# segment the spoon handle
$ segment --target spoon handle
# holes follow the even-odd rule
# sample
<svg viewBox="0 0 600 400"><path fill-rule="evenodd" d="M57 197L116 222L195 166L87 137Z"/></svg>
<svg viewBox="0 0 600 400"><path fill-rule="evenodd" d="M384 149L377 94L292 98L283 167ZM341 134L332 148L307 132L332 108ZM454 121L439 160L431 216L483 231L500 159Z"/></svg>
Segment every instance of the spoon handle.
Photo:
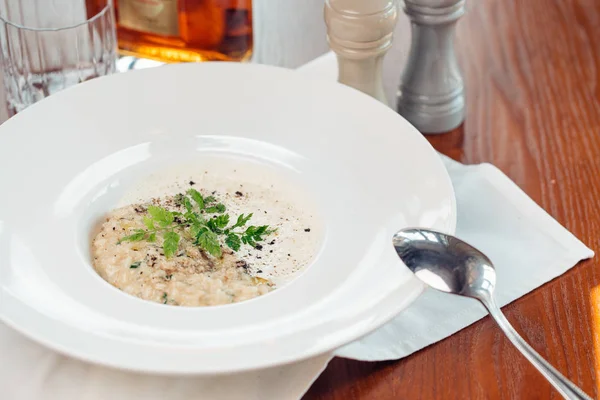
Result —
<svg viewBox="0 0 600 400"><path fill-rule="evenodd" d="M479 299L487 309L493 318L508 338L515 346L544 376L557 390L566 399L576 399L593 400L578 387L566 378L543 358L517 333L496 304L492 297Z"/></svg>

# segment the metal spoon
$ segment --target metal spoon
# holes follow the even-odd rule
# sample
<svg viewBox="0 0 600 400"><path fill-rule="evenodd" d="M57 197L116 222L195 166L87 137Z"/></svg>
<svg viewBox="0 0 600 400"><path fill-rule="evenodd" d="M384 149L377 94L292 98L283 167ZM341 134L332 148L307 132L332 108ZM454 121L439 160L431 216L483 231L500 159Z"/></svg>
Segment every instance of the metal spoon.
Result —
<svg viewBox="0 0 600 400"><path fill-rule="evenodd" d="M592 400L582 390L567 379L546 361L515 331L496 304L493 295L496 282L496 274L492 263L487 256L468 244L453 236L425 229L404 229L394 234L393 243L397 254L408 268L422 281L437 290L479 300L516 348L523 354L566 399L581 399Z"/></svg>

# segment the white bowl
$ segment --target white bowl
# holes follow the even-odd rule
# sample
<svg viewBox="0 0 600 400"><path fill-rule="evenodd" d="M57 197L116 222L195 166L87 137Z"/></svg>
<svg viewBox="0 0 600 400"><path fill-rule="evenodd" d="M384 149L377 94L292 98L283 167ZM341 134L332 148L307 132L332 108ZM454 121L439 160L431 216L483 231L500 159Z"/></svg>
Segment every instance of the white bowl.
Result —
<svg viewBox="0 0 600 400"><path fill-rule="evenodd" d="M422 291L422 287L395 255L391 240L393 232L407 226L429 227L453 233L455 225L455 203L452 186L440 159L420 133L396 113L367 96L343 85L310 80L292 71L265 66L209 63L173 65L95 79L57 94L25 110L0 126L0 318L26 335L65 354L104 365L147 372L212 374L239 371L283 364L328 352L376 329L410 304ZM94 272L89 257L90 232L95 220L113 207L134 181L159 168L208 155L260 162L299 182L316 203L326 228L322 246L314 262L291 284L254 300L226 306L193 308L165 306L140 300L114 289Z"/></svg>

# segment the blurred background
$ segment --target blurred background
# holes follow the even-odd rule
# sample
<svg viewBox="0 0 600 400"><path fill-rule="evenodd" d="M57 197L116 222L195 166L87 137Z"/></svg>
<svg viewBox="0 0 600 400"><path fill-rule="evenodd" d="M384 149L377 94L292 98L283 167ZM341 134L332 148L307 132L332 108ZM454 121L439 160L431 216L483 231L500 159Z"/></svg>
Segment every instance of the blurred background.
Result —
<svg viewBox="0 0 600 400"><path fill-rule="evenodd" d="M323 18L324 0L253 0L253 21L254 47L251 62L294 68L324 53L328 50L325 24ZM4 15L10 15L13 20L30 22L32 16L38 23L40 21L56 23L57 18L64 19L65 24L71 23L74 17L79 15L81 11L74 8L74 0L0 0L0 11ZM0 92L0 104L6 104L6 93L3 83ZM5 121L8 116L6 107L2 106L0 112L0 121ZM29 19L27 15L15 17L15 9L25 14L32 14ZM86 0L92 3L97 0ZM83 8L83 2L78 5ZM5 64L1 72L6 68Z"/></svg>

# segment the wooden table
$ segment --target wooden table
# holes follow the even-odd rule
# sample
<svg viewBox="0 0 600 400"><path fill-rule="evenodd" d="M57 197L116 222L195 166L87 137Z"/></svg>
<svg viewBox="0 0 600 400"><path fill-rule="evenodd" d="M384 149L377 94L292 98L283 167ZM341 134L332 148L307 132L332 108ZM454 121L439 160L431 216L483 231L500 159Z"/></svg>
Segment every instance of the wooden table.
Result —
<svg viewBox="0 0 600 400"><path fill-rule="evenodd" d="M590 247L597 248L600 237L600 0L468 0L468 11L458 24L456 46L466 82L468 114L465 124L451 133L428 138L437 150L465 163L491 162L501 169L549 213ZM381 363L368 363L335 359L306 395L306 399L554 399L561 398L531 365L518 353L488 317L457 334L400 361ZM597 258L579 264L567 273L504 308L507 317L531 345L563 373L591 395L599 394L596 375L600 368L600 262ZM386 66L386 82L390 95L398 79L408 48L409 25L404 17L397 28L396 45L389 55Z"/></svg>

